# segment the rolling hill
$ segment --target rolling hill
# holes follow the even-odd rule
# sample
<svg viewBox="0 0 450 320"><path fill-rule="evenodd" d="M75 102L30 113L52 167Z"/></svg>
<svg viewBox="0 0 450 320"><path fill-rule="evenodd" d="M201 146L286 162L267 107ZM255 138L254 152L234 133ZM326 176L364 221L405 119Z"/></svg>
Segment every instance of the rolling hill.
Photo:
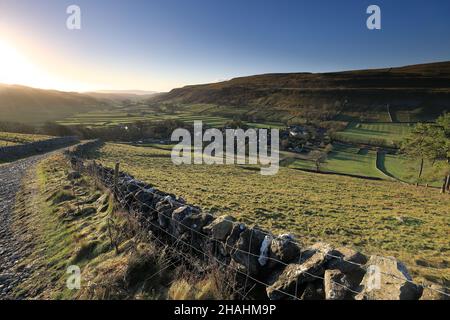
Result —
<svg viewBox="0 0 450 320"><path fill-rule="evenodd" d="M0 85L0 112L2 121L14 121L26 123L36 123L60 119L79 112L85 112L97 109L111 108L111 101L96 98L88 95L72 92L65 92L50 90L45 90L15 85Z"/></svg>
<svg viewBox="0 0 450 320"><path fill-rule="evenodd" d="M89 92L83 93L98 99L103 99L122 102L125 101L141 101L149 98L159 93L154 91L130 90L100 90L102 91Z"/></svg>
<svg viewBox="0 0 450 320"><path fill-rule="evenodd" d="M149 102L156 103L183 104L194 104L203 103L247 108L246 117L267 120L286 120L298 117L315 117L322 120L339 119L359 119L381 121L411 121L432 119L444 111L450 111L450 61L393 68L325 73L301 73L267 74L236 78L228 81L199 85L187 86L150 98Z"/></svg>

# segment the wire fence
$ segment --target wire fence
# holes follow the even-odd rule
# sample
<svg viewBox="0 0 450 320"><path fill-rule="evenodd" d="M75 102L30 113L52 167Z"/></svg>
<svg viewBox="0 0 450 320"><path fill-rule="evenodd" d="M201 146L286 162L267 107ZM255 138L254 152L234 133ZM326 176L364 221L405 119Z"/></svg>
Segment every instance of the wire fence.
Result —
<svg viewBox="0 0 450 320"><path fill-rule="evenodd" d="M259 266L262 272L252 270L252 263L257 264L263 253L251 249L256 244L261 247L261 235L274 239L272 234L259 229L249 228L239 224L245 230L250 231L250 239L248 243L248 248L244 248L236 242L231 244L226 241L221 241L204 231L197 225L191 225L183 219L194 215L202 214L199 208L187 205L184 200L162 192L143 182L136 180L131 176L118 170L118 166L114 169L107 168L93 161L85 161L81 158L71 155L71 162L74 169L92 176L105 187L111 190L121 208L133 215L144 229L150 231L154 239L165 246L170 246L173 253L194 267L201 272L213 266L217 266L233 275L235 279L231 282L225 280L227 287L231 289L236 296L243 300L248 299L252 296L252 291L258 286L269 290L273 296L297 300L301 299L307 285L319 281L322 285L326 282L345 290L347 298L354 298L357 294L359 299L371 299L370 295L359 287L344 281L336 281L329 277L325 280L323 265L328 261L332 261L345 264L365 273L369 271L370 265L348 260L331 249L317 248L316 252L304 257L302 249L297 263L291 261L287 262L270 255L264 256L267 261L272 261L273 270L270 274L280 273L285 269L290 267L299 274L294 276L295 280L285 285L275 286L277 279L272 277L263 276L265 264ZM421 290L427 289L449 298L448 287L441 290L426 284L417 284L411 279L380 271L384 275L400 282L407 282ZM319 271L302 268L300 263L307 262L315 253L323 256ZM172 214L176 209L186 208L186 215L176 218ZM286 236L283 240L298 246L298 242ZM233 259L239 252L244 259ZM237 222L229 220L233 225Z"/></svg>

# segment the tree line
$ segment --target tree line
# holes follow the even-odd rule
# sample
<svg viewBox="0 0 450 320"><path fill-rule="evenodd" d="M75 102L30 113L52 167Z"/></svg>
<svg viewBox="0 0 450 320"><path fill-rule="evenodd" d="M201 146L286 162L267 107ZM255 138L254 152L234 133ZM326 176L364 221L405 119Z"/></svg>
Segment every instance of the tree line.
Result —
<svg viewBox="0 0 450 320"><path fill-rule="evenodd" d="M76 136L81 139L101 139L105 141L135 141L149 139L169 139L173 131L178 128L184 128L188 129L192 126L179 120L162 120L160 121L140 121L128 124L121 124L97 127L92 127L81 125L66 126L53 122L48 122L42 125L37 125L0 121L0 131L7 132L31 134L41 134L55 136Z"/></svg>

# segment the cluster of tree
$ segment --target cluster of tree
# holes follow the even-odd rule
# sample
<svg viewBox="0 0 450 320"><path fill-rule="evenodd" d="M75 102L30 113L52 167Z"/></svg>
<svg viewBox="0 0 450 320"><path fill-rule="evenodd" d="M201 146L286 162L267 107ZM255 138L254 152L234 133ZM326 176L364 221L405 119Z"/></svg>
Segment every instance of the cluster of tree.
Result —
<svg viewBox="0 0 450 320"><path fill-rule="evenodd" d="M402 143L401 150L407 155L420 161L417 179L418 183L421 180L424 170L425 161L427 160L431 163L434 173L442 177L442 184L441 193L450 192L450 113L446 113L437 119L436 123L419 123L413 128L412 132Z"/></svg>

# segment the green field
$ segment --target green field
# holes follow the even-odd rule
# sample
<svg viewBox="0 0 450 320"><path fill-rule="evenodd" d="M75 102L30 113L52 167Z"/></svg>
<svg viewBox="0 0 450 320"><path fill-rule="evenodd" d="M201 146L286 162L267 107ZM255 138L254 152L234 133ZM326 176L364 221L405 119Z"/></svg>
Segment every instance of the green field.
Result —
<svg viewBox="0 0 450 320"><path fill-rule="evenodd" d="M7 146L19 145L38 141L46 140L55 137L45 135L23 134L16 133L0 132L0 147Z"/></svg>
<svg viewBox="0 0 450 320"><path fill-rule="evenodd" d="M62 120L58 121L59 124L66 125L83 125L92 127L116 125L120 124L124 125L133 123L139 121L153 121L174 119L190 123L197 121L203 121L204 124L213 127L221 127L226 123L244 114L245 110L237 108L228 108L224 106L220 106L204 104L197 104L195 105L186 105L178 106L173 110L168 110L168 108L163 106L159 107L139 106L124 108L119 108L78 114ZM285 126L281 123L275 122L247 122L249 126L257 128L280 128Z"/></svg>
<svg viewBox="0 0 450 320"><path fill-rule="evenodd" d="M258 170L253 170L247 166L223 166L193 165L175 166L171 161L169 150L116 144L107 144L91 156L109 166L120 160L122 169L145 181L152 183L162 190L181 196L191 203L200 206L205 210L219 214L231 214L247 223L256 223L275 232L293 232L304 245L320 240L339 245L353 246L364 252L393 255L404 261L415 276L422 276L429 280L442 280L447 283L450 279L449 256L450 245L448 236L450 197L439 194L435 189L419 188L392 181L373 181L336 175L323 175L304 172L287 168L280 168L279 174L272 176L261 176ZM424 262L435 269L424 267Z"/></svg>
<svg viewBox="0 0 450 320"><path fill-rule="evenodd" d="M361 176L386 180L396 180L412 184L416 184L420 161L419 160L409 159L399 154L380 154L379 163L377 167L377 151L336 143L333 146L333 151L329 153L326 162L319 167L322 172L348 175ZM441 181L432 175L433 172L431 163L426 160L421 181L419 182L423 185L427 183L431 186L436 187L441 187ZM287 166L292 169L309 170L315 171L316 169L314 161L301 159L293 159L287 162ZM289 155L285 157L289 158Z"/></svg>
<svg viewBox="0 0 450 320"><path fill-rule="evenodd" d="M169 115L145 115L147 116L130 115L113 112L109 114L100 114L102 115L90 114L79 115L57 122L64 125L84 125L92 127L101 126L117 125L120 124L124 125L133 123L139 121L153 121L174 119L184 121L187 123L191 123L197 120L201 120L206 124L212 126L221 126L226 123L229 119L217 117L203 116L195 116L187 114Z"/></svg>
<svg viewBox="0 0 450 320"><path fill-rule="evenodd" d="M348 143L381 145L389 147L396 147L402 139L411 132L412 125L400 123L363 123L351 122L344 131L335 134L336 139L341 140Z"/></svg>
<svg viewBox="0 0 450 320"><path fill-rule="evenodd" d="M361 149L349 145L337 144L333 144L333 151L329 153L326 162L321 167L321 171L353 175L357 175L376 178L386 178L376 167L376 152L371 150ZM299 169L316 170L315 164L313 161L303 160L297 160L289 165L290 168Z"/></svg>
<svg viewBox="0 0 450 320"><path fill-rule="evenodd" d="M387 174L391 175L398 180L403 181L409 183L416 183L420 166L420 160L409 159L399 155L385 154L384 161L385 167ZM433 176L432 163L425 161L423 171L421 184L427 183L431 186L440 187L442 183L440 179Z"/></svg>

